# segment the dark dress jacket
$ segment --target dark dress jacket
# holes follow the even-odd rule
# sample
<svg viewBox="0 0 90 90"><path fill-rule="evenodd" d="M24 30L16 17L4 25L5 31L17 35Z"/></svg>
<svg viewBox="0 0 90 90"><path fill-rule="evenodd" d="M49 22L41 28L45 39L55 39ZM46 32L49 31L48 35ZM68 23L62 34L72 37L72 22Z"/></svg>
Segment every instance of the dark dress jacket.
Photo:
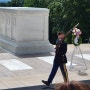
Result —
<svg viewBox="0 0 90 90"><path fill-rule="evenodd" d="M58 49L56 48L55 56L54 61L54 63L62 64L67 63L67 59L66 55L67 49L67 43L64 41L62 41L62 43Z"/></svg>

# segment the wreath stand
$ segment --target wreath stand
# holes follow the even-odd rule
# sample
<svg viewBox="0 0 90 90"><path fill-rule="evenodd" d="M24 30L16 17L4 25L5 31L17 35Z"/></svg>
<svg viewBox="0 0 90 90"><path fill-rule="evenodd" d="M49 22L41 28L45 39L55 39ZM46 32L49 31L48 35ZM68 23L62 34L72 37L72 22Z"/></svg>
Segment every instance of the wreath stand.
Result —
<svg viewBox="0 0 90 90"><path fill-rule="evenodd" d="M70 69L69 69L70 71L73 67L73 58L75 54L75 51L78 50L79 50L80 53L84 64L85 66L85 70L87 70L87 66L84 58L83 57L82 51L81 50L79 46L74 46L74 48L71 58ZM80 69L79 72L81 72Z"/></svg>

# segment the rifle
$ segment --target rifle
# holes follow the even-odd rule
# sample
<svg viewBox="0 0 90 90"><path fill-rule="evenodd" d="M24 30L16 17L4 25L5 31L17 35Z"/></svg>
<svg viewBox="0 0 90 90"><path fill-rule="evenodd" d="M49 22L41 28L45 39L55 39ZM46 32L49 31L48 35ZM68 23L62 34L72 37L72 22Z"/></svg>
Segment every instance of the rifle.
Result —
<svg viewBox="0 0 90 90"><path fill-rule="evenodd" d="M66 37L72 32L72 30L76 28L79 24L78 22L75 26L66 33L64 38L62 41L60 38L60 41L59 39L55 48L56 50L59 46L60 48L60 44L61 45L63 40L65 40Z"/></svg>
<svg viewBox="0 0 90 90"><path fill-rule="evenodd" d="M72 31L73 30L80 24L78 22L75 26L66 33L64 39L69 35Z"/></svg>

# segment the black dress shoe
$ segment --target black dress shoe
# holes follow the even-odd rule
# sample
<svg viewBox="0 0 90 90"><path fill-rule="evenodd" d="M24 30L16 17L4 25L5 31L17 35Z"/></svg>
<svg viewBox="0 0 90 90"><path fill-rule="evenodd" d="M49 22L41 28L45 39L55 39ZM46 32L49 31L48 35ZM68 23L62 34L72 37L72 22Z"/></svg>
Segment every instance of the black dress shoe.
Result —
<svg viewBox="0 0 90 90"><path fill-rule="evenodd" d="M50 86L50 83L47 81L42 80L42 83L46 84L44 85Z"/></svg>

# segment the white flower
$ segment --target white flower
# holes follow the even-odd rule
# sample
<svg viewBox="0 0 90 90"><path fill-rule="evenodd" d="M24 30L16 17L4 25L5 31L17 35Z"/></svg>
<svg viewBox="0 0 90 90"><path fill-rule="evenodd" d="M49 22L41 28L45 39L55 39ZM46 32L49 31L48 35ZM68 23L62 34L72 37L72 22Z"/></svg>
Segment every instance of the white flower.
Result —
<svg viewBox="0 0 90 90"><path fill-rule="evenodd" d="M72 33L73 31L73 35L81 35L81 33L80 29L76 28L74 29L73 29Z"/></svg>
<svg viewBox="0 0 90 90"><path fill-rule="evenodd" d="M78 32L80 32L80 29L78 29Z"/></svg>
<svg viewBox="0 0 90 90"><path fill-rule="evenodd" d="M73 34L76 35L76 33Z"/></svg>
<svg viewBox="0 0 90 90"><path fill-rule="evenodd" d="M75 29L71 32L75 33L76 32Z"/></svg>
<svg viewBox="0 0 90 90"><path fill-rule="evenodd" d="M78 32L78 29L76 29L76 32Z"/></svg>

